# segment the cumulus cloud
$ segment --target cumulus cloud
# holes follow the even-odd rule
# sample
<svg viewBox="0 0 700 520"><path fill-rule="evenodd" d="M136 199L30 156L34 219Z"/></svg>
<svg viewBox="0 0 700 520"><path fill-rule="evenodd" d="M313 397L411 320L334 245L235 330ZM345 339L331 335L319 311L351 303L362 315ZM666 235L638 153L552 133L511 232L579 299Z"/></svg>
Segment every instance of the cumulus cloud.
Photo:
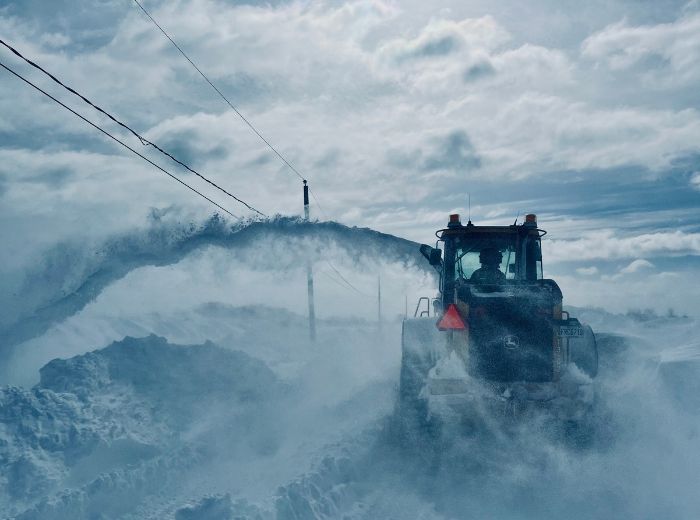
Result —
<svg viewBox="0 0 700 520"><path fill-rule="evenodd" d="M387 160L402 167L431 172L437 170L447 170L457 172L466 172L478 168L481 164L480 157L476 154L473 144L464 130L454 130L446 135L436 136L431 139L425 150L421 148L408 150L388 150L387 155Z"/></svg>
<svg viewBox="0 0 700 520"><path fill-rule="evenodd" d="M654 264L644 259L636 259L626 266L619 271L622 274L629 274L638 272L644 270L654 268Z"/></svg>
<svg viewBox="0 0 700 520"><path fill-rule="evenodd" d="M592 276L598 274L599 271L597 267L593 266L589 266L591 267L585 267L577 268L576 271L579 274L585 276Z"/></svg>
<svg viewBox="0 0 700 520"><path fill-rule="evenodd" d="M476 154L473 146L465 132L461 131L456 131L449 134L440 144L438 149L432 154L426 158L423 167L428 170L441 169L468 170L480 167L480 159Z"/></svg>
<svg viewBox="0 0 700 520"><path fill-rule="evenodd" d="M664 85L696 82L700 77L700 14L694 13L682 17L671 23L664 23L655 25L631 26L624 20L609 26L587 38L582 45L582 55L614 70L623 70L636 68L639 75L649 81Z"/></svg>
<svg viewBox="0 0 700 520"><path fill-rule="evenodd" d="M695 172L691 177L690 183L693 188L700 191L700 172Z"/></svg>
<svg viewBox="0 0 700 520"><path fill-rule="evenodd" d="M697 315L697 295L687 289L688 279L696 276L695 272L684 272L669 272L655 273L642 277L604 277L598 278L564 275L557 276L556 280L563 290L565 303L570 305L581 306L603 307L614 312L626 312L631 309L647 308L656 310L658 314L663 314L670 308L676 309L682 314Z"/></svg>
<svg viewBox="0 0 700 520"><path fill-rule="evenodd" d="M497 49L509 41L511 36L497 21L490 16L456 21L438 18L430 21L416 37L403 37L390 40L379 47L378 54L383 59L396 64L403 64L408 60L431 59L448 56L454 53L459 53L464 58L468 58L471 53L484 53ZM420 65L425 67L425 62Z"/></svg>
<svg viewBox="0 0 700 520"><path fill-rule="evenodd" d="M468 67L464 72L464 81L469 82L476 81L476 80L494 75L496 71L492 63L486 59L483 61L479 61Z"/></svg>
<svg viewBox="0 0 700 520"><path fill-rule="evenodd" d="M700 233L695 233L679 231L659 233L647 233L630 236L617 236L612 230L601 230L600 232L588 234L580 239L570 240L555 240L545 241L543 245L547 252L547 257L551 262L600 260L637 258L626 268L628 272L634 272L642 267L652 266L645 258L657 256L670 256L689 255L700 256Z"/></svg>

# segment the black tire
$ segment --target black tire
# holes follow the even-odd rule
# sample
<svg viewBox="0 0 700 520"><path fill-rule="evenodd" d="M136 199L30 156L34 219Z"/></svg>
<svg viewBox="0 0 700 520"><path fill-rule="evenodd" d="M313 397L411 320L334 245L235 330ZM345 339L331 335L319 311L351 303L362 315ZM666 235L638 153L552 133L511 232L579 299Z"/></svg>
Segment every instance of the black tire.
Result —
<svg viewBox="0 0 700 520"><path fill-rule="evenodd" d="M590 377L593 378L597 377L599 367L598 350L596 337L589 325L582 325L584 332L584 336L580 338L569 338L569 356L570 362L575 363L577 367Z"/></svg>
<svg viewBox="0 0 700 520"><path fill-rule="evenodd" d="M427 381L428 373L437 360L442 338L436 328L433 319L408 319L403 322L402 333L402 356L397 409L402 432L402 440L410 444L421 443L425 440L425 436L434 437L439 434L439 426L435 420L429 417L428 400L420 395Z"/></svg>

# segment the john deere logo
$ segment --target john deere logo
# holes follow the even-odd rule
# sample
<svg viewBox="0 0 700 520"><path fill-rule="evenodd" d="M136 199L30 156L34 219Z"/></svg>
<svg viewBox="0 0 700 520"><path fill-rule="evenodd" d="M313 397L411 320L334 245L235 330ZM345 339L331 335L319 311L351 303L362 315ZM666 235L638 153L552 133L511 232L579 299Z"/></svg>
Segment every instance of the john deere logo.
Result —
<svg viewBox="0 0 700 520"><path fill-rule="evenodd" d="M519 342L519 338L515 335L507 335L503 337L504 347L507 349L514 349L518 348L520 344Z"/></svg>

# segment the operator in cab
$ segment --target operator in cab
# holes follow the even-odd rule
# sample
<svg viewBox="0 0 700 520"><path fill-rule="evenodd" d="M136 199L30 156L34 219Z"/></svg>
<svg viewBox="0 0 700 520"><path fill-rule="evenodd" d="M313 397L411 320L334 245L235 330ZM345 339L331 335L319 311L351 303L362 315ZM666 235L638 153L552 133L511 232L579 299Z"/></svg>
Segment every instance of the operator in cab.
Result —
<svg viewBox="0 0 700 520"><path fill-rule="evenodd" d="M481 264L480 268L474 271L470 278L470 282L481 284L500 284L504 282L506 278L505 274L499 269L502 259L502 254L497 248L491 247L486 247L480 251L479 260Z"/></svg>

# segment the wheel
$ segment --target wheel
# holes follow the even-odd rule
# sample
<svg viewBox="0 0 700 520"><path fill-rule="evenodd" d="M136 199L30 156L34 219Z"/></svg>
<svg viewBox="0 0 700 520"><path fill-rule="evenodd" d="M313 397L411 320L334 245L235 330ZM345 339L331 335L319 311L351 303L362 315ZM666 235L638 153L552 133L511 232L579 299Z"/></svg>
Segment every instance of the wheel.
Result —
<svg viewBox="0 0 700 520"><path fill-rule="evenodd" d="M420 442L425 436L434 437L439 427L436 420L430 418L427 398L421 395L427 381L429 371L435 364L440 349L442 337L435 327L434 320L429 318L404 320L402 330L402 354L397 411L402 428L402 439L409 443Z"/></svg>

